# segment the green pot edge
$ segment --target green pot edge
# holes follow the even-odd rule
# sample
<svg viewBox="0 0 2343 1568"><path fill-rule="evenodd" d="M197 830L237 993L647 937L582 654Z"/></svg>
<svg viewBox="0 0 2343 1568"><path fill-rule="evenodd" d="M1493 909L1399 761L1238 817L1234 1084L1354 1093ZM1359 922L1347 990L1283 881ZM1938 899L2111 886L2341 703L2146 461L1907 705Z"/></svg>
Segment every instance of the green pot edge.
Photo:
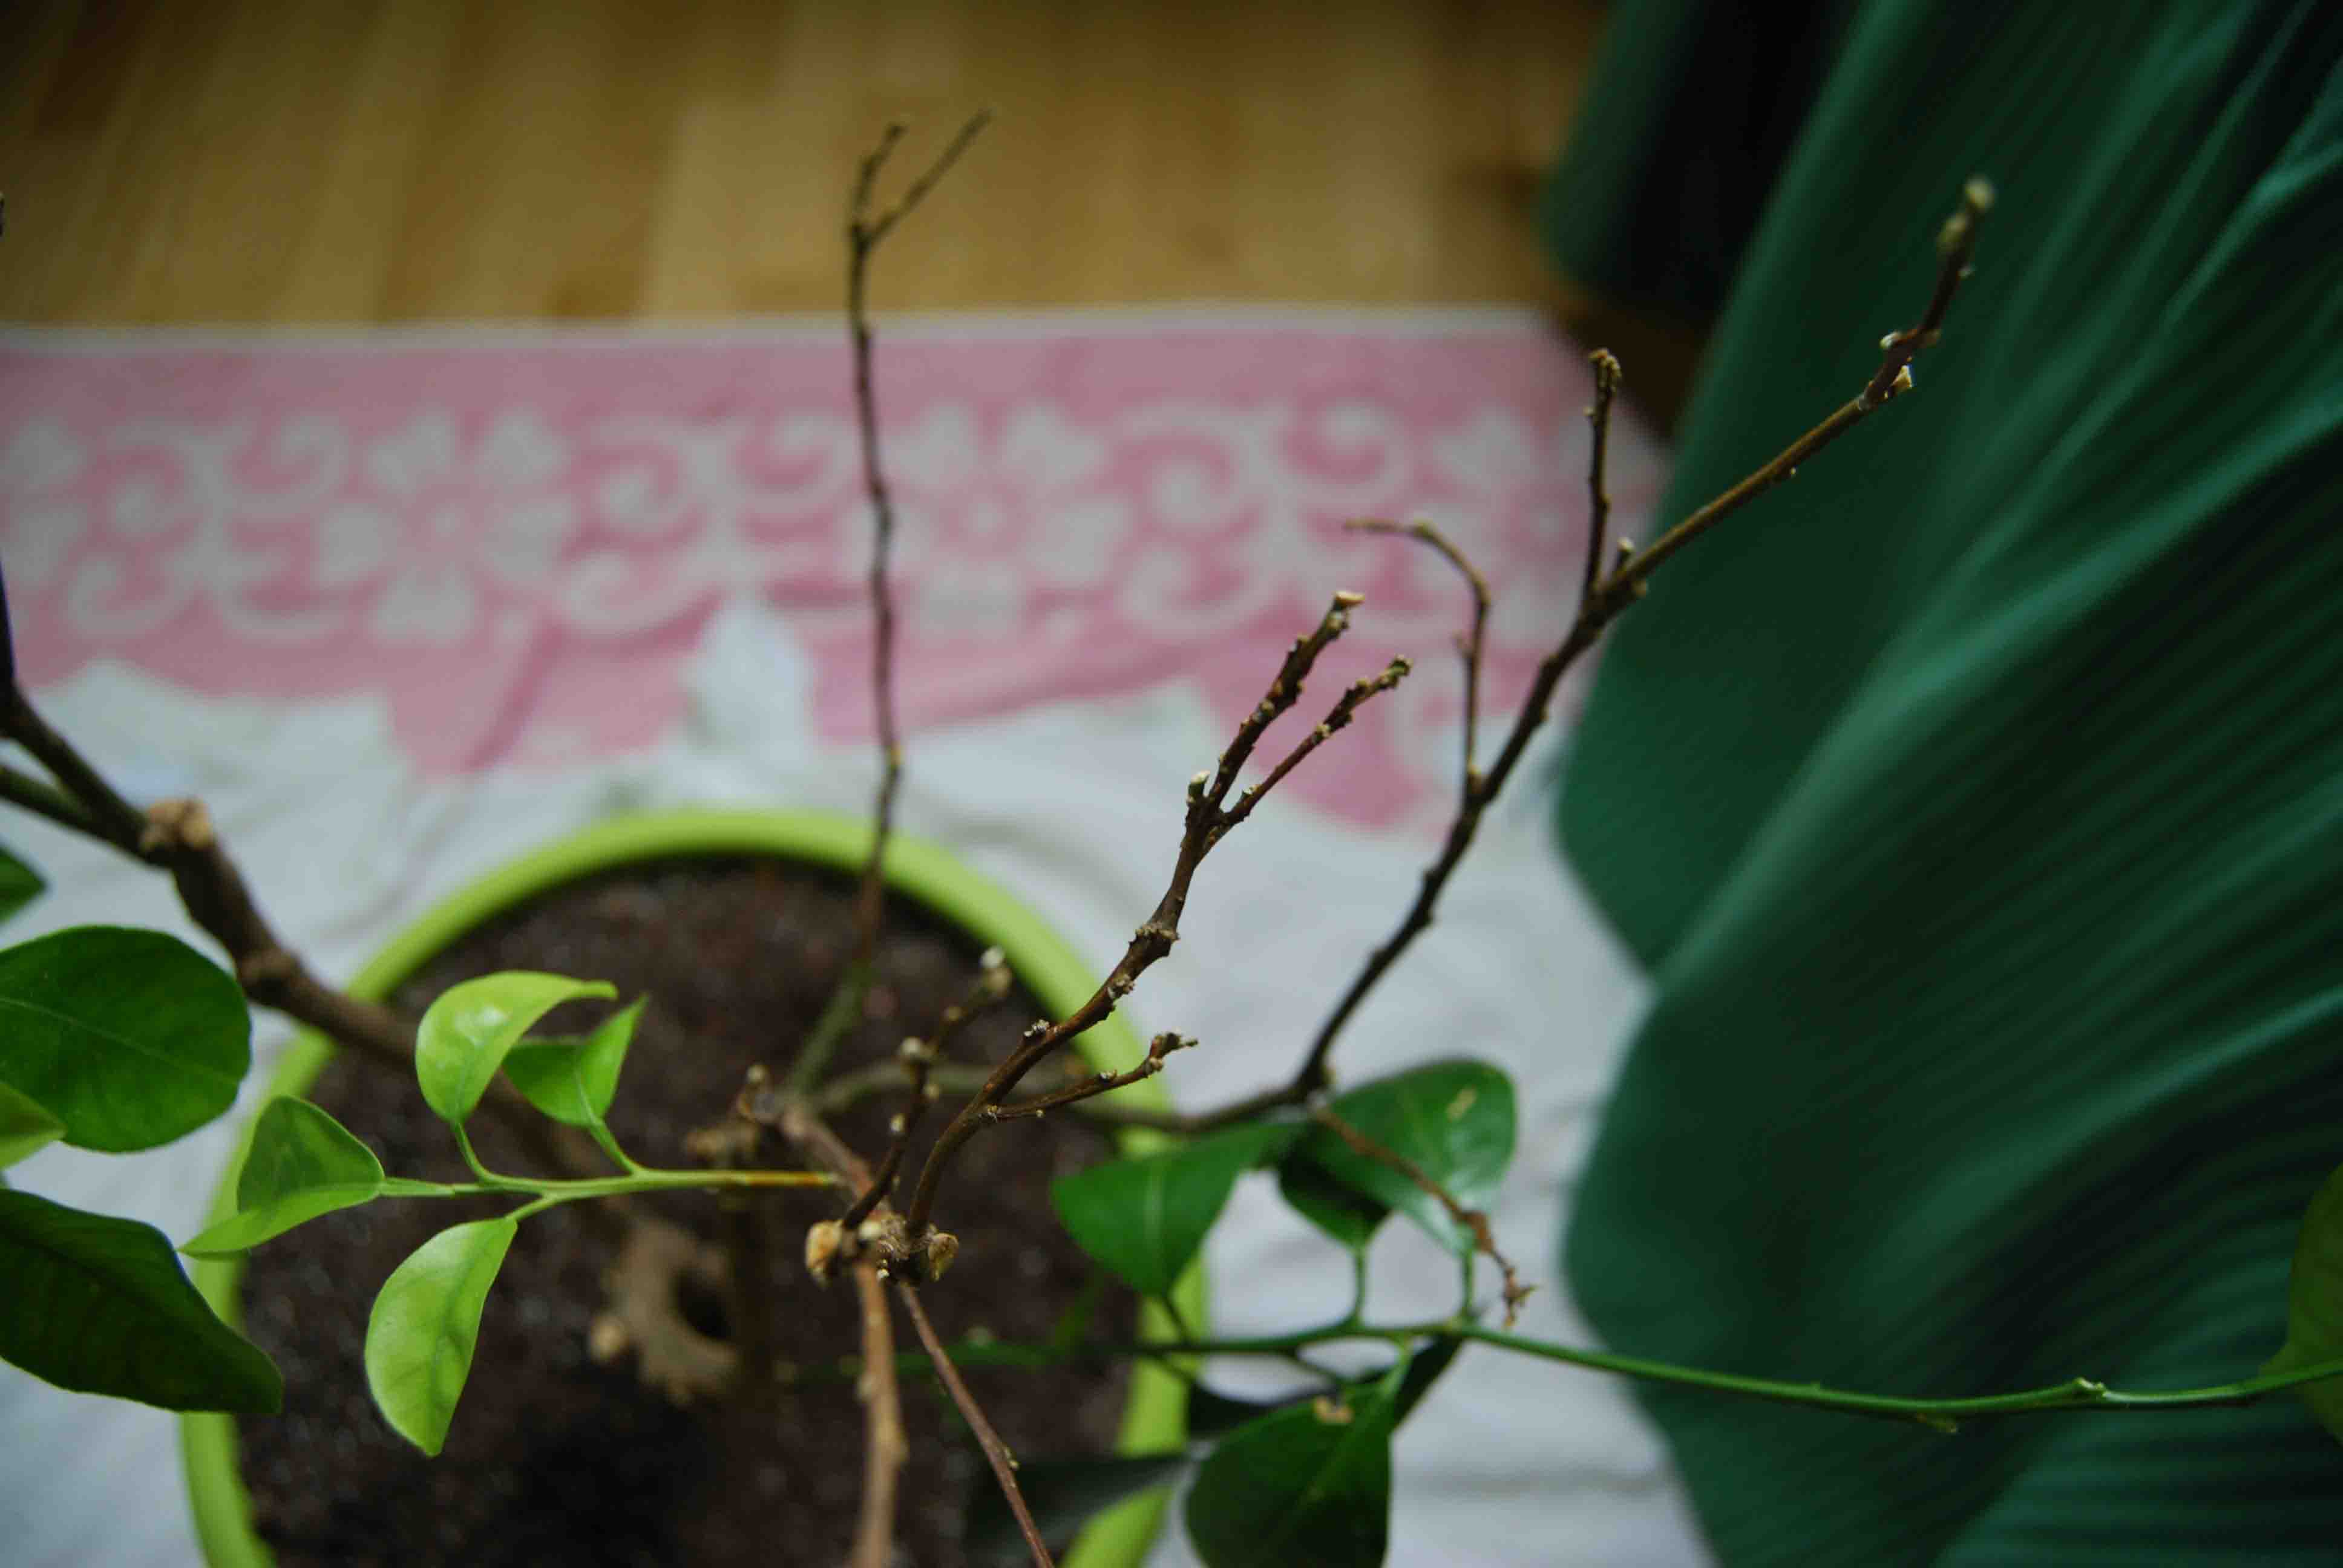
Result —
<svg viewBox="0 0 2343 1568"><path fill-rule="evenodd" d="M398 934L348 983L351 995L378 1000L453 940L502 910L567 882L635 860L762 852L853 869L867 858L872 829L864 819L813 810L685 809L627 816L602 821L499 867L434 905ZM1054 1013L1071 1011L1095 989L1096 976L1065 942L1014 898L934 842L896 833L890 840L885 868L889 886L1002 950L1015 975ZM182 1452L198 1541L211 1568L273 1568L273 1556L250 1528L250 1503L236 1463L234 1416L192 1412L180 1417ZM1159 1531L1171 1497L1168 1486L1132 1498L1094 1518L1062 1561L1065 1568L1136 1568ZM1119 1442L1123 1453L1159 1452L1180 1446L1186 1439L1186 1387L1171 1371L1149 1361L1135 1365ZM323 1069L334 1049L320 1034L304 1030L288 1047L269 1081L268 1096L300 1093ZM1077 1039L1077 1048L1101 1070L1128 1068L1144 1050L1125 1019L1117 1013ZM197 1261L193 1282L224 1321L240 1328L241 1258ZM1204 1323L1205 1289L1201 1267L1192 1267L1174 1286L1172 1299L1187 1322ZM210 1223L234 1212L234 1182L252 1131L248 1121L211 1204ZM1177 1327L1160 1303L1142 1302L1141 1331L1146 1337L1177 1338ZM1169 1106L1161 1083L1149 1080L1122 1091L1140 1102ZM1131 1129L1119 1136L1132 1153L1161 1146L1161 1135Z"/></svg>

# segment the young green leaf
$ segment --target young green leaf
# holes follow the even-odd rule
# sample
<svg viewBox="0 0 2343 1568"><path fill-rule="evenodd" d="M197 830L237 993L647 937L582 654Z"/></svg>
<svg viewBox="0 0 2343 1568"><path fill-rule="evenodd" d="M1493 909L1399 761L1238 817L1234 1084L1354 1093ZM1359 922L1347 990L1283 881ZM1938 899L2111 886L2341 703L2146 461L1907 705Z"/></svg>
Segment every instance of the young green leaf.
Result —
<svg viewBox="0 0 2343 1568"><path fill-rule="evenodd" d="M1256 1122L1240 1125L1155 1155L1105 1162L1052 1182L1051 1199L1069 1233L1084 1251L1142 1293L1167 1292L1191 1261L1242 1172L1274 1157L1300 1137L1297 1124Z"/></svg>
<svg viewBox="0 0 2343 1568"><path fill-rule="evenodd" d="M1208 1568L1278 1568L1301 1562L1327 1568L1373 1568L1383 1562L1387 1541L1393 1410L1391 1396L1378 1388L1351 1389L1340 1402L1325 1397L1283 1408L1235 1431L1202 1462L1188 1497L1184 1514L1191 1540Z"/></svg>
<svg viewBox="0 0 2343 1568"><path fill-rule="evenodd" d="M45 883L35 870L6 849L0 849L0 920L6 920L45 890Z"/></svg>
<svg viewBox="0 0 2343 1568"><path fill-rule="evenodd" d="M271 1101L258 1118L237 1186L237 1211L183 1245L181 1251L198 1257L235 1255L323 1214L369 1201L384 1191L384 1171L374 1152L322 1110L297 1098L281 1096Z"/></svg>
<svg viewBox="0 0 2343 1568"><path fill-rule="evenodd" d="M2343 1358L2343 1168L2327 1180L2308 1208L2298 1237L2288 1289L2287 1333L2282 1347L2261 1370L2272 1374ZM2338 1439L2343 1439L2343 1376L2299 1385L2297 1390L2321 1423Z"/></svg>
<svg viewBox="0 0 2343 1568"><path fill-rule="evenodd" d="M1174 1482L1192 1462L1184 1452L1163 1454L1022 1460L1018 1468L1019 1485L1044 1540L1055 1543L1071 1537L1093 1516L1141 1492ZM1030 1551L999 1487L987 1483L974 1488L963 1523L962 1543L968 1561L980 1568L1011 1568L1031 1562Z"/></svg>
<svg viewBox="0 0 2343 1568"><path fill-rule="evenodd" d="M600 1123L613 1101L620 1071L647 998L641 998L603 1021L586 1037L525 1040L514 1045L503 1060L504 1070L517 1088L544 1114L570 1127L591 1128Z"/></svg>
<svg viewBox="0 0 2343 1568"><path fill-rule="evenodd" d="M0 1170L8 1167L63 1135L65 1124L34 1100L0 1082Z"/></svg>
<svg viewBox="0 0 2343 1568"><path fill-rule="evenodd" d="M1446 1061L1429 1065L1353 1090L1332 1101L1330 1110L1365 1138L1408 1161L1468 1209L1484 1207L1494 1198L1513 1151L1514 1096L1509 1078L1493 1067L1473 1061ZM1294 1152L1353 1191L1406 1214L1450 1249L1462 1254L1472 1250L1475 1240L1452 1220L1444 1206L1402 1171L1360 1153L1327 1128L1314 1128Z"/></svg>
<svg viewBox="0 0 2343 1568"><path fill-rule="evenodd" d="M426 1101L443 1120L460 1126L470 1115L511 1049L544 1014L563 1001L584 998L613 998L617 990L608 983L528 971L506 971L459 983L443 993L427 1009L419 1027L417 1051L417 1077Z"/></svg>
<svg viewBox="0 0 2343 1568"><path fill-rule="evenodd" d="M363 1359L374 1400L393 1428L429 1456L439 1453L471 1366L484 1303L518 1226L510 1216L460 1224L435 1234L395 1270L376 1299L367 1331Z"/></svg>
<svg viewBox="0 0 2343 1568"><path fill-rule="evenodd" d="M34 1099L64 1123L65 1143L103 1151L130 1151L166 1142L216 1118L230 1106L249 1064L249 1013L236 981L186 944L161 932L110 927L82 927L58 932L0 951L0 1080Z"/></svg>
<svg viewBox="0 0 2343 1568"><path fill-rule="evenodd" d="M271 1413L282 1409L283 1382L267 1356L219 1320L189 1282L162 1232L135 1221L76 1211L29 1193L0 1189L0 1358L65 1389L126 1398L169 1409Z"/></svg>

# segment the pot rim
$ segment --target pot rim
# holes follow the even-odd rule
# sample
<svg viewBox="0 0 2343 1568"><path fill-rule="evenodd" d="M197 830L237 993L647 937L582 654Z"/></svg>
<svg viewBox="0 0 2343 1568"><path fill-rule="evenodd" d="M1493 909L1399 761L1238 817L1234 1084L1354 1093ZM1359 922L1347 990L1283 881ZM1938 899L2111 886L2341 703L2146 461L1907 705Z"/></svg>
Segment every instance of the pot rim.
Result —
<svg viewBox="0 0 2343 1568"><path fill-rule="evenodd" d="M436 903L391 940L348 983L350 994L379 1000L438 952L486 920L563 884L638 860L760 854L855 870L867 859L872 832L868 820L814 809L699 808L639 813L603 820L496 868ZM884 871L890 889L1001 950L1016 977L1052 1012L1062 1015L1086 1000L1097 984L1091 970L1054 931L1009 893L931 840L891 834ZM179 1418L182 1452L197 1537L210 1568L270 1568L274 1557L250 1528L250 1502L237 1465L233 1415L189 1412ZM1062 1560L1066 1568L1134 1568L1153 1541L1170 1501L1169 1488L1156 1488L1094 1517ZM1185 1384L1156 1362L1134 1362L1118 1448L1124 1453L1160 1452L1179 1447L1186 1438ZM335 1048L320 1034L305 1029L290 1042L267 1082L266 1098L303 1091L325 1066ZM1138 1063L1144 1049L1120 1011L1078 1038L1075 1047L1104 1071ZM197 1260L191 1274L197 1288L225 1322L239 1327L242 1257ZM210 1222L228 1217L256 1109L214 1196ZM1172 1292L1182 1320L1204 1322L1202 1266L1192 1266ZM1177 1339L1178 1328L1161 1302L1141 1299L1141 1337ZM1151 1078L1122 1091L1141 1103L1170 1106L1161 1084ZM1161 1146L1162 1135L1133 1128L1117 1136L1133 1153Z"/></svg>

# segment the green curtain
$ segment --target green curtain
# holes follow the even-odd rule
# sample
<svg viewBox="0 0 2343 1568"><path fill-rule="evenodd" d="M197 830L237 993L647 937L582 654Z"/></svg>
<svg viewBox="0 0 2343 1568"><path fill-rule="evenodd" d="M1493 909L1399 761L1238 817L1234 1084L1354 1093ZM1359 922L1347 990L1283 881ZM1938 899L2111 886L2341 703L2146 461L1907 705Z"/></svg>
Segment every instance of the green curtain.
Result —
<svg viewBox="0 0 2343 1568"><path fill-rule="evenodd" d="M1566 853L1655 984L1568 1221L1564 1269L1592 1323L1621 1351L1878 1392L1955 1396L2089 1377L2149 1390L2247 1377L2279 1343L2295 1227L2343 1141L2343 5L2318 3L2066 5L1901 0L1781 13L1815 69L1785 75L1735 5L1654 0L1624 5L1547 213L1563 265L1609 292L1715 316L1664 514L1676 516L1752 468L1862 384L1883 333L1914 320L1934 275L1933 233L1973 171L1999 186L1973 278L1916 388L1663 571L1604 650L1560 803ZM2292 1397L2199 1413L2039 1416L1974 1424L1954 1436L1680 1391L1644 1390L1721 1556L1749 1563L2343 1562L2343 1451Z"/></svg>

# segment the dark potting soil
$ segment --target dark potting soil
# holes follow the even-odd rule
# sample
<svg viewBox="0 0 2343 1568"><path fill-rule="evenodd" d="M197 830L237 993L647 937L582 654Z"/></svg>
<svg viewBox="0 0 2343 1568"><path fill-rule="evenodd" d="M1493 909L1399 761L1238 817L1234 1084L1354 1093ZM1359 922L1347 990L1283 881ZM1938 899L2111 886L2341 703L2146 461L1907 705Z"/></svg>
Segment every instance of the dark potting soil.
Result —
<svg viewBox="0 0 2343 1568"><path fill-rule="evenodd" d="M805 1227L837 1211L834 1197L813 1191L779 1194L747 1210L769 1225L764 1301L782 1374L765 1409L736 1403L679 1408L637 1379L630 1363L596 1364L586 1349L614 1248L608 1231L568 1204L527 1220L487 1301L473 1370L441 1455L427 1460L394 1433L371 1404L362 1364L364 1332L374 1292L400 1261L443 1226L512 1207L488 1201L387 1201L324 1217L255 1251L245 1282L246 1329L286 1373L286 1412L239 1422L243 1462L257 1531L285 1564L655 1565L837 1564L848 1551L861 1487L864 1419L845 1365L859 1349L857 1299L849 1282L816 1287L800 1263ZM779 1066L827 1000L850 940L850 887L835 875L764 859L667 861L572 883L482 927L434 960L394 998L412 1014L456 981L504 969L531 969L615 981L622 998L650 996L608 1120L624 1149L646 1164L687 1169L686 1135L721 1118L752 1061ZM1094 1271L1051 1218L1048 1181L1107 1152L1101 1136L1070 1118L990 1130L961 1151L938 1213L962 1243L951 1274L925 1292L940 1333L1044 1340L1087 1292L1099 1302L1091 1332L1121 1338L1134 1323L1133 1303L1118 1289L1098 1298ZM897 1561L928 1567L961 1562L957 1533L971 1487L992 1482L955 1411L930 1379L907 1377L902 1392L911 1453L901 1477ZM867 1020L840 1051L840 1067L891 1057L905 1034L924 1032L976 974L977 943L896 898ZM1027 1454L1110 1452L1122 1403L1121 1372L970 1371L969 1382L1011 1448ZM468 1181L448 1131L427 1111L414 1084L345 1057L328 1067L308 1095L368 1142L392 1175ZM953 1059L997 1060L1040 1009L1021 990L962 1031ZM874 1158L903 1096L896 1090L832 1119L848 1141ZM483 1113L470 1126L491 1170L544 1171L502 1120ZM659 1212L712 1239L729 1221L715 1196L661 1194ZM580 1031L605 1006L575 1004L548 1018L541 1033ZM721 1300L690 1301L686 1309L705 1328L721 1324ZM917 1346L899 1312L898 1346ZM770 1142L760 1163L789 1161Z"/></svg>

